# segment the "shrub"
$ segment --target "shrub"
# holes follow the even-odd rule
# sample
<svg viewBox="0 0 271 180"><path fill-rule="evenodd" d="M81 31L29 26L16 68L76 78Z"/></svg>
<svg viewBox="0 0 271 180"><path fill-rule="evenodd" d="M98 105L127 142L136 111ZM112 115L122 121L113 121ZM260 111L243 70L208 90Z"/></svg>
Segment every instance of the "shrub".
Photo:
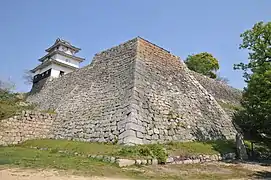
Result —
<svg viewBox="0 0 271 180"><path fill-rule="evenodd" d="M24 102L24 97L22 94L14 93L11 92L6 90L1 90L0 88L0 120L3 119L5 119L15 115L16 113L21 111L24 110L30 110L34 109L34 105L29 105L25 103Z"/></svg>
<svg viewBox="0 0 271 180"><path fill-rule="evenodd" d="M167 154L165 147L164 149L163 145L159 144L153 144L149 145L150 148L152 153L154 154L151 156L157 158L158 162L163 164L165 163L168 156L168 152Z"/></svg>
<svg viewBox="0 0 271 180"><path fill-rule="evenodd" d="M163 146L164 145L158 144L152 144L148 145L144 145L130 146L125 146L119 149L119 150L117 153L118 156L127 157L131 157L148 158L155 158L157 159L159 163L165 163L168 155L166 151Z"/></svg>
<svg viewBox="0 0 271 180"><path fill-rule="evenodd" d="M116 155L121 156L125 156L123 157L134 155L132 156L136 156L138 155L137 150L137 149L132 146L125 146L121 148L120 148L116 154Z"/></svg>
<svg viewBox="0 0 271 180"><path fill-rule="evenodd" d="M15 115L18 108L16 106L8 104L2 103L0 103L0 120L3 119L5 119L14 115Z"/></svg>

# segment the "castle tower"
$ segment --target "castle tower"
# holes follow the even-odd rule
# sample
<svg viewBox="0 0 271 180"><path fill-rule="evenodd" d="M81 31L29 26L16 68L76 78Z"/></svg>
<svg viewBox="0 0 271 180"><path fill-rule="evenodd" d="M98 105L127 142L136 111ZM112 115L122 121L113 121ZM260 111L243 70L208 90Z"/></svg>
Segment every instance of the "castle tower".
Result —
<svg viewBox="0 0 271 180"><path fill-rule="evenodd" d="M50 77L57 78L63 75L71 72L79 68L79 65L84 59L75 55L77 52L81 50L81 49L72 45L68 42L59 38L58 38L52 46L45 50L47 54L38 60L42 63L38 65L38 66L31 70L31 71L34 75L33 79L33 83L36 83L45 78Z"/></svg>

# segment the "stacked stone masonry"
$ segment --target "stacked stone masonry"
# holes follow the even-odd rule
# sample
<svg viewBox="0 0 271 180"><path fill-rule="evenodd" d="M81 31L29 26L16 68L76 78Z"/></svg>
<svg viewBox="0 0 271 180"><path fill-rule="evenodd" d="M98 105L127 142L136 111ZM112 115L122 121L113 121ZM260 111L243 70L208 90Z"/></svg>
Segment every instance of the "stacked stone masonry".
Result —
<svg viewBox="0 0 271 180"><path fill-rule="evenodd" d="M242 95L242 91L238 89L236 89L230 86L225 83L202 75L196 72L192 71L190 71L190 74L194 77L195 77L198 82L213 96L216 100L221 102L233 105L235 105L239 106L240 104L240 100Z"/></svg>
<svg viewBox="0 0 271 180"><path fill-rule="evenodd" d="M213 91L219 91L219 89L214 89L210 90L206 89L210 84L208 78L204 77L206 84L201 84L202 80L191 72L181 60L167 51L141 38L136 38L125 43L95 55L91 64L83 68L57 79L47 79L46 82L40 82L34 85L27 101L34 103L41 109L54 109L58 114L53 124L52 136L56 138L69 139L82 141L113 142L117 142L121 144L145 144L158 142L177 141L205 140L216 139L234 139L236 131L229 117L217 102L216 98L219 96ZM234 91L228 89L229 96L224 95L222 98L232 102L239 101L235 99Z"/></svg>
<svg viewBox="0 0 271 180"><path fill-rule="evenodd" d="M55 115L53 114L42 113L29 111L23 111L22 113L16 116L6 119L0 121L0 145L4 145L4 146L12 144L17 144L27 140L36 139L52 138L51 137L52 133L51 131L53 122L55 121Z"/></svg>

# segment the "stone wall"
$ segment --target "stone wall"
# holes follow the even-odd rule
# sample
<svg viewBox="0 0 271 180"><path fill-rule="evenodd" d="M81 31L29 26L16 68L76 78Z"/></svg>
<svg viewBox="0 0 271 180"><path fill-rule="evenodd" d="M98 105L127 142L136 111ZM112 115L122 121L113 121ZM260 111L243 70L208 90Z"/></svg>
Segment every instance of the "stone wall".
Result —
<svg viewBox="0 0 271 180"><path fill-rule="evenodd" d="M139 39L137 52L134 95L132 102L133 110L131 114L133 122L129 122L129 134L135 136L134 143L149 143L154 142L177 141L205 140L231 138L235 138L235 130L228 115L224 111L213 97L190 73L190 71L180 59L159 47L142 39Z"/></svg>
<svg viewBox="0 0 271 180"><path fill-rule="evenodd" d="M54 124L54 133L56 138L72 139L82 141L96 141L103 142L123 141L117 136L124 130L123 126L130 111L130 101L132 97L132 92L134 84L134 65L136 54L136 38L126 43L110 49L106 51L96 54L91 65L57 79L48 80L45 86L41 89L39 93L32 94L27 100L34 103L42 109L54 109L58 113L57 120Z"/></svg>
<svg viewBox="0 0 271 180"><path fill-rule="evenodd" d="M236 105L240 105L240 100L242 95L242 91L234 88L224 83L214 79L212 79L206 76L204 76L196 72L192 71L190 71L190 74L195 77L198 82L214 97L217 101L221 101L225 103Z"/></svg>
<svg viewBox="0 0 271 180"><path fill-rule="evenodd" d="M50 114L37 112L27 111L23 111L22 113L16 116L7 119L1 120L0 121L0 145L4 145L17 144L24 141L33 139L48 138L52 137L52 125L55 120L55 116L54 114Z"/></svg>
<svg viewBox="0 0 271 180"><path fill-rule="evenodd" d="M229 117L220 106L212 95L197 80L180 59L167 51L141 38L136 38L125 43L95 55L91 64L72 73L67 74L60 78L47 81L41 89L39 83L32 88L38 87L39 91L30 95L28 101L37 104L40 109L53 109L58 113L56 121L53 122L53 132L55 138L60 138L77 140L82 141L89 141L110 142L117 141L123 144L136 144L171 141L205 140L209 139L230 138L235 138L235 130Z"/></svg>

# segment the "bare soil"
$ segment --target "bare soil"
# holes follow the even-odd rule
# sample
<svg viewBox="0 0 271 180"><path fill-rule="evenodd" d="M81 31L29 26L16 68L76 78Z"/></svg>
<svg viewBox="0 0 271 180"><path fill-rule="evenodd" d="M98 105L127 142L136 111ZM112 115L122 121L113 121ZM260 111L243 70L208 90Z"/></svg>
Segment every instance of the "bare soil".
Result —
<svg viewBox="0 0 271 180"><path fill-rule="evenodd" d="M12 168L9 168L5 169L1 169L0 172L0 180L131 180L129 179L114 178L106 177L88 177L80 176L70 175L70 173L66 173L61 171L51 170L46 170L28 169Z"/></svg>
<svg viewBox="0 0 271 180"><path fill-rule="evenodd" d="M264 166L259 164L247 163L236 163L213 162L209 163L196 165L174 165L158 166L136 167L131 167L123 168L124 171L137 171L146 175L150 175L154 177L159 174L167 174L174 175L177 177L181 177L184 179L201 179L201 177L204 179L208 179L208 177L203 178L202 174L208 174L219 175L219 178L221 174L221 179L236 180L259 179L271 179L271 166ZM72 175L73 173L69 171L62 171L43 169L28 169L18 168L4 167L0 167L0 180L131 180L133 179L121 178L88 176ZM257 174L263 175L262 177L258 177ZM193 175L198 174L198 177ZM122 177L121 173L119 177ZM267 177L263 176L267 174Z"/></svg>

